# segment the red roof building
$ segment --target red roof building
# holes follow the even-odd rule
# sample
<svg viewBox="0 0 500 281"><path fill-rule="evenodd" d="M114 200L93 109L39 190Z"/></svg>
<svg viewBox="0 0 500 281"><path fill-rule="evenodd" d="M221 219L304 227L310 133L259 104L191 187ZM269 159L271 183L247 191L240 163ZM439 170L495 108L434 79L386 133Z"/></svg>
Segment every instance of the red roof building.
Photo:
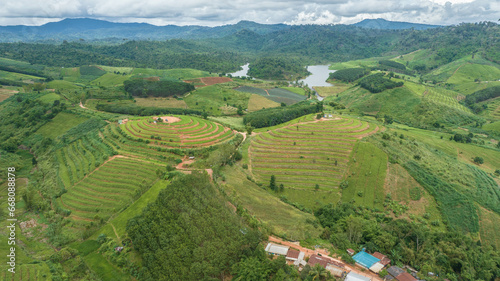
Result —
<svg viewBox="0 0 500 281"><path fill-rule="evenodd" d="M406 272L404 272L395 277L399 281L417 281L417 279L413 277L413 276Z"/></svg>
<svg viewBox="0 0 500 281"><path fill-rule="evenodd" d="M391 260L388 258L386 257L388 256L381 254L383 253L376 252L371 255L377 258L381 260L380 261L379 263L380 263L385 266L389 264L390 264Z"/></svg>

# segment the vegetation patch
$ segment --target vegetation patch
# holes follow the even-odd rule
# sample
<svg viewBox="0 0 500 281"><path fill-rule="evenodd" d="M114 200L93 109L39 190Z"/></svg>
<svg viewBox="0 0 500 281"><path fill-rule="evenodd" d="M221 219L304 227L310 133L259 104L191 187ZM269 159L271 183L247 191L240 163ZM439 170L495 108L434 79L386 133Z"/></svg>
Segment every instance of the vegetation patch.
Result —
<svg viewBox="0 0 500 281"><path fill-rule="evenodd" d="M380 211L383 207L383 202L385 197L384 186L387 168L387 155L371 143L359 142L353 147L353 151L349 159L349 165L347 173L343 178L344 184L341 184L342 190L342 201L362 206L366 206L372 208L378 208Z"/></svg>
<svg viewBox="0 0 500 281"><path fill-rule="evenodd" d="M41 134L46 137L53 138L63 134L70 129L88 120L87 117L80 116L70 113L62 112L57 115L49 122L40 128L37 133Z"/></svg>
<svg viewBox="0 0 500 281"><path fill-rule="evenodd" d="M403 86L405 84L402 82L395 82L385 78L383 73L377 73L372 75L371 75L364 78L360 80L359 85L360 83L360 86L368 90L373 93L378 93L383 91L387 89L390 89Z"/></svg>

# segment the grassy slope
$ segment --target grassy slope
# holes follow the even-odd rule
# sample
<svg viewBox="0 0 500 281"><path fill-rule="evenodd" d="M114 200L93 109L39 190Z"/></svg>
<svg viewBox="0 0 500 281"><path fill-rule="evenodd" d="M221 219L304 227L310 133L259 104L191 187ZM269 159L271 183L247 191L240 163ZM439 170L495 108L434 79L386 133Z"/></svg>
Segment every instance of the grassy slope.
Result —
<svg viewBox="0 0 500 281"><path fill-rule="evenodd" d="M209 114L218 116L223 114L223 107L228 104L232 106L241 106L242 108L246 108L251 94L240 92L230 89L228 89L220 85L209 86L200 88L185 96L184 100L190 109L205 110L210 113ZM227 101L223 101L225 97Z"/></svg>
<svg viewBox="0 0 500 281"><path fill-rule="evenodd" d="M159 181L154 185L138 199L126 209L122 212L113 216L109 221L109 223L104 226L99 230L94 233L89 239L96 239L100 234L104 234L118 242L123 239L126 235L126 225L129 219L140 214L145 207L156 199L158 195L161 190L167 187L167 181ZM113 227L113 225L116 232L114 232ZM118 234L119 238L116 236Z"/></svg>
<svg viewBox="0 0 500 281"><path fill-rule="evenodd" d="M250 112L259 110L265 108L277 107L281 105L280 104L265 97L257 94L252 94L249 99L248 104L248 111Z"/></svg>
<svg viewBox="0 0 500 281"><path fill-rule="evenodd" d="M88 118L83 117L68 113L61 112L49 122L40 128L37 132L41 134L45 137L54 138L62 134L73 127L87 120Z"/></svg>
<svg viewBox="0 0 500 281"><path fill-rule="evenodd" d="M321 233L321 228L315 228L310 224L306 222L307 219L311 220L315 219L313 215L302 212L291 206L282 202L275 196L255 184L247 179L245 174L238 166L225 168L224 172L226 179L226 183L222 186L230 196L234 197L237 203L241 205L272 229L273 233L280 235L285 235L294 240L303 240L309 236L316 237Z"/></svg>
<svg viewBox="0 0 500 281"><path fill-rule="evenodd" d="M384 185L387 168L387 155L371 143L358 142L355 146L350 158L348 171L344 179L348 182L348 187L342 190L342 201L347 202L354 202L358 205L382 209L382 204L385 196L384 189Z"/></svg>

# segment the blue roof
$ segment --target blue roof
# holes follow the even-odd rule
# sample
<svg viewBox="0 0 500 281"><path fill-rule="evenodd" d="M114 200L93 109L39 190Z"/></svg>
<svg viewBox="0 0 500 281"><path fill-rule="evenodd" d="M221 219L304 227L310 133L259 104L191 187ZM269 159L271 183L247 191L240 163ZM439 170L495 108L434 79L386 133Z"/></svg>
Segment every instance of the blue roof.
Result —
<svg viewBox="0 0 500 281"><path fill-rule="evenodd" d="M357 263L367 268L369 268L375 263L380 261L381 260L363 251L362 251L353 256L353 258L356 262Z"/></svg>

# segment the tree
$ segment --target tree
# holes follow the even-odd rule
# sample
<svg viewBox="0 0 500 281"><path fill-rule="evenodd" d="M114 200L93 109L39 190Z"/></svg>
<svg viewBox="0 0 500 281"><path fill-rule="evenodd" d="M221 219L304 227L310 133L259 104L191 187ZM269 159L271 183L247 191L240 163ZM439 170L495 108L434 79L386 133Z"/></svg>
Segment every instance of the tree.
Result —
<svg viewBox="0 0 500 281"><path fill-rule="evenodd" d="M385 116L384 114L384 123L388 124L392 124L394 120L393 119L392 117L386 114Z"/></svg>
<svg viewBox="0 0 500 281"><path fill-rule="evenodd" d="M327 280L325 279L329 276L329 272L319 264L317 264L313 267L312 267L308 274L308 275L313 277L312 280Z"/></svg>
<svg viewBox="0 0 500 281"><path fill-rule="evenodd" d="M473 163L479 164L479 165L484 163L484 159L482 157L477 156L475 157L474 157L473 161L475 162Z"/></svg>
<svg viewBox="0 0 500 281"><path fill-rule="evenodd" d="M253 127L249 124L246 125L246 130L248 135L251 135L254 129L254 127Z"/></svg>
<svg viewBox="0 0 500 281"><path fill-rule="evenodd" d="M276 183L276 179L274 175L271 175L269 187L271 190L276 191L277 188Z"/></svg>
<svg viewBox="0 0 500 281"><path fill-rule="evenodd" d="M284 186L285 185L281 184L279 186L279 191L282 192L284 191Z"/></svg>

